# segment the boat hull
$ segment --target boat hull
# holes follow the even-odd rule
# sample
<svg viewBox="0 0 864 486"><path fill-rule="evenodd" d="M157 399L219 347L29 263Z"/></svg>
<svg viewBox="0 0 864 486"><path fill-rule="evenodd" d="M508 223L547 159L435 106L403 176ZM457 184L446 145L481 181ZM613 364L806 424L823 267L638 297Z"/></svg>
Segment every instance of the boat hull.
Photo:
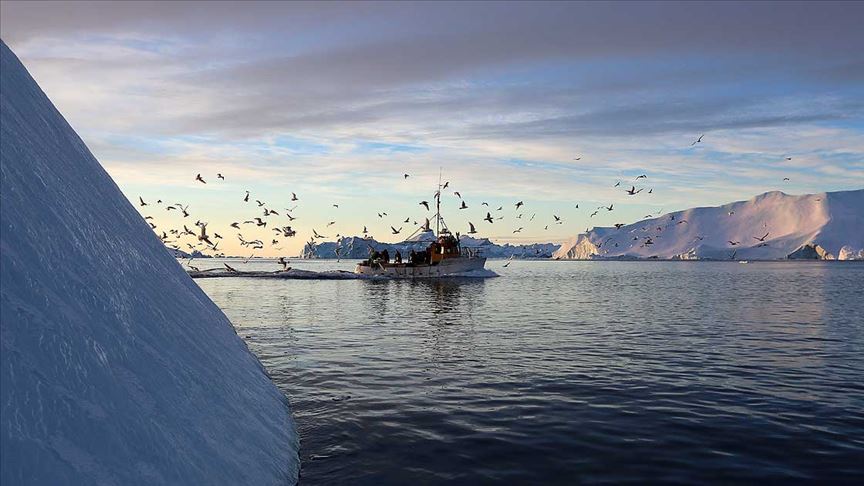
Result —
<svg viewBox="0 0 864 486"><path fill-rule="evenodd" d="M407 265L403 264L365 265L358 264L354 272L362 275L394 278L440 278L458 276L465 273L484 269L486 257L475 257L473 258L460 258L446 259L435 265Z"/></svg>

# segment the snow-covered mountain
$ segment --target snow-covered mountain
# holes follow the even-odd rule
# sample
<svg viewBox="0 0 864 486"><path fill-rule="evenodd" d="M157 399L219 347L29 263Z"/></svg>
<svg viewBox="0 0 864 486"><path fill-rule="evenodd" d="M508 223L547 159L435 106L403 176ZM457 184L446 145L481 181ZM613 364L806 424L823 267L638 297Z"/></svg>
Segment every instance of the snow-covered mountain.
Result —
<svg viewBox="0 0 864 486"><path fill-rule="evenodd" d="M225 316L178 264L4 43L0 42L0 255L0 412L0 484L293 484L298 476L298 440L285 396L275 387Z"/></svg>
<svg viewBox="0 0 864 486"><path fill-rule="evenodd" d="M745 201L736 202L717 207L694 208L640 221L620 228L597 228L568 240L554 255L555 258L568 259L631 258L749 260L794 259L864 259L864 189L860 190L794 196L777 191L769 192Z"/></svg>
<svg viewBox="0 0 864 486"><path fill-rule="evenodd" d="M348 237L343 237L334 242L309 242L304 246L301 257L308 258L335 259L333 258L362 259L368 257L370 248L380 251L386 248L392 257L398 249L404 257L408 255L412 249L416 251L425 251L429 244L436 239L432 231L419 233L399 243L382 243L372 238L365 238L356 236ZM463 246L480 248L483 255L489 258L549 258L561 245L550 243L543 243L523 245L498 245L485 238L479 239L464 235L460 235L460 241Z"/></svg>

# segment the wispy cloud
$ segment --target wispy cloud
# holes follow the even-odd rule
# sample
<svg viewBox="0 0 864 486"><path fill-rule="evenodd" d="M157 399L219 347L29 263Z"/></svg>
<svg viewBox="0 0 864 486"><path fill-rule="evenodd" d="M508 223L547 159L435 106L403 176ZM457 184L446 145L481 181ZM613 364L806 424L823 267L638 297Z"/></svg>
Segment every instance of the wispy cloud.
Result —
<svg viewBox="0 0 864 486"><path fill-rule="evenodd" d="M856 3L631 3L626 5L595 3L396 3L179 2L67 3L3 2L0 6L2 35L128 195L164 195L192 203L214 225L226 225L249 209L235 204L247 188L283 206L291 191L303 193L301 237L336 217L332 233L355 234L366 224L383 236L390 222L376 217L379 210L419 219L417 200L428 197L441 169L469 201L470 210L453 212L454 225L479 220L486 213L482 201L505 206L520 198L542 214L519 235L507 237L516 221L513 213L487 234L507 239L562 239L589 226L638 219L647 211L720 203L772 189L805 192L864 187L864 96L861 21L864 5ZM614 183L628 184L640 173L648 173L652 197L628 198ZM197 172L230 175L225 185L201 187L192 182ZM621 209L591 218L584 207L614 202ZM552 212L561 213L568 224L543 229ZM689 144L703 132L706 139L695 147ZM163 224L178 224L162 213ZM344 202L336 214L330 204Z"/></svg>

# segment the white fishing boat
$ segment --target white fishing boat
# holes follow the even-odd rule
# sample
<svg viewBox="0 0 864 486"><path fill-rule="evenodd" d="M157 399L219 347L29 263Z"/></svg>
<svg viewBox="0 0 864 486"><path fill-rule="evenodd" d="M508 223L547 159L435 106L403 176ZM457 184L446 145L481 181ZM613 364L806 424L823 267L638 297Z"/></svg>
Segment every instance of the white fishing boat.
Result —
<svg viewBox="0 0 864 486"><path fill-rule="evenodd" d="M431 236L429 244L418 252L413 251L406 261L391 261L386 253L373 251L370 258L359 263L355 269L355 274L395 278L435 278L464 276L484 270L486 259L479 248L462 246L458 233L454 236L448 229L440 212L441 186L440 181L435 196L436 203L435 230L433 234L428 221L421 231L425 234Z"/></svg>

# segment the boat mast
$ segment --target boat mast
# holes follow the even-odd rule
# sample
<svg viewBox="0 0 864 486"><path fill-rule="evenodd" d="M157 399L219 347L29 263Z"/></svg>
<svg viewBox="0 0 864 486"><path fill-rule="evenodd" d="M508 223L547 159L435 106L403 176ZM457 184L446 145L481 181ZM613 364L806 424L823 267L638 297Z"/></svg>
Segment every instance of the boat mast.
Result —
<svg viewBox="0 0 864 486"><path fill-rule="evenodd" d="M440 236L440 218L441 220L440 211L441 182L442 170L439 166L439 178L438 189L436 193L436 237Z"/></svg>

